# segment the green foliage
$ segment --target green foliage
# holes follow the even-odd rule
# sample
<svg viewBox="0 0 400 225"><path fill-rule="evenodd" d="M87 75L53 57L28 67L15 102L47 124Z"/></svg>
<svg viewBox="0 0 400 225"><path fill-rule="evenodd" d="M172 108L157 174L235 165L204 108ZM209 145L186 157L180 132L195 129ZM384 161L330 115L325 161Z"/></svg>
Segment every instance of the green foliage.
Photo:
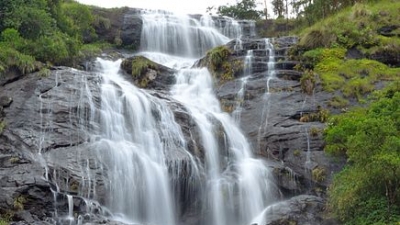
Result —
<svg viewBox="0 0 400 225"><path fill-rule="evenodd" d="M57 33L47 36L43 36L39 38L34 42L33 42L27 47L31 50L30 52L35 56L37 60L44 62L53 62L58 64L65 61L70 58L70 53L66 42L69 37L61 33Z"/></svg>
<svg viewBox="0 0 400 225"><path fill-rule="evenodd" d="M74 36L78 35L79 37L83 38L84 35L90 35L95 36L94 30L91 25L94 20L93 16L88 6L82 5L77 2L71 1L69 2L65 2L62 6L62 10L64 13L64 21L63 19L64 24L65 32L69 34L70 36Z"/></svg>
<svg viewBox="0 0 400 225"><path fill-rule="evenodd" d="M6 128L6 123L3 121L1 121L0 124L0 134L2 134L4 130L5 126Z"/></svg>
<svg viewBox="0 0 400 225"><path fill-rule="evenodd" d="M102 50L102 49L109 48L110 46L110 44L104 43L93 43L91 44L85 44L80 48L80 52L79 57L83 59L87 59L99 56L101 54Z"/></svg>
<svg viewBox="0 0 400 225"><path fill-rule="evenodd" d="M309 131L309 134L313 137L314 137L318 136L321 132L321 130L319 128L315 127L311 127Z"/></svg>
<svg viewBox="0 0 400 225"><path fill-rule="evenodd" d="M355 4L353 7L343 8L354 4L355 3L341 5L331 13L335 13L339 10L343 10L338 13L321 21L302 31L301 35L300 46L307 50L324 47L342 47L346 49L354 47L358 47L362 49L366 52L372 53L371 48L375 48L378 46L390 46L382 40L382 36L377 32L381 27L394 25L399 23L394 22L400 20L400 14L397 9L400 8L400 2L389 0L380 0L379 2L371 1L364 1L373 3L369 4ZM394 40L397 39L395 34L388 39Z"/></svg>
<svg viewBox="0 0 400 225"><path fill-rule="evenodd" d="M132 68L132 73L131 73L134 78L138 78L142 76L147 70L148 69L152 69L157 70L158 68L157 64L156 64L152 61L142 56L138 56L133 58L131 66Z"/></svg>
<svg viewBox="0 0 400 225"><path fill-rule="evenodd" d="M219 6L217 10L218 15L223 16L228 16L237 19L250 19L255 20L260 18L262 12L256 10L257 5L255 0L241 0L236 3L236 5L228 6L230 5Z"/></svg>
<svg viewBox="0 0 400 225"><path fill-rule="evenodd" d="M319 182L323 182L326 178L326 172L324 168L321 167L318 167L314 168L311 172L313 182L314 181Z"/></svg>
<svg viewBox="0 0 400 225"><path fill-rule="evenodd" d="M309 95L313 94L314 89L316 84L316 74L311 70L306 70L303 74L300 80L300 83L302 91Z"/></svg>
<svg viewBox="0 0 400 225"><path fill-rule="evenodd" d="M328 105L334 108L340 108L342 109L346 107L347 105L348 107L349 102L348 100L340 96L336 96L338 95L334 96L328 103Z"/></svg>
<svg viewBox="0 0 400 225"><path fill-rule="evenodd" d="M0 218L0 225L9 225L9 222L3 218Z"/></svg>
<svg viewBox="0 0 400 225"><path fill-rule="evenodd" d="M14 199L13 206L15 210L19 211L24 210L24 205L27 201L27 199L23 196L21 195Z"/></svg>
<svg viewBox="0 0 400 225"><path fill-rule="evenodd" d="M302 114L301 119L300 117L300 122L311 122L318 121L322 123L323 123L327 122L330 113L329 110L318 107L318 111L317 112L307 113Z"/></svg>
<svg viewBox="0 0 400 225"><path fill-rule="evenodd" d="M88 49L84 47L81 51L82 43L86 40L95 38L94 30L92 26L93 18L89 7L70 0L33 0L29 1L21 0L5 0L0 2L0 46L2 50L0 53L0 73L4 73L13 68L17 68L22 74L25 74L40 69L40 64L34 61L39 61L43 63L60 65L61 64L73 66L82 55L87 56Z"/></svg>
<svg viewBox="0 0 400 225"><path fill-rule="evenodd" d="M283 1L284 0L272 0L271 4L273 5L273 10L274 14L278 15L278 18L282 18L284 14L285 10L285 5Z"/></svg>
<svg viewBox="0 0 400 225"><path fill-rule="evenodd" d="M231 56L232 52L228 47L224 46L219 46L215 48L208 51L206 55L204 65L208 67L213 76L219 80L219 82L224 82L233 79L235 74L243 70L243 62L240 60L231 60Z"/></svg>
<svg viewBox="0 0 400 225"><path fill-rule="evenodd" d="M374 85L380 81L387 80L391 81L400 78L400 69L396 68L391 68L384 64L373 60L366 59L354 60L356 59L345 60L346 49L342 48L317 48L304 52L301 58L303 64L314 66L314 71L322 81L322 85L325 91L332 92L339 90L341 91L345 97L354 97L361 99L364 95L369 93L375 89ZM308 88L312 82L310 82L311 78L316 76L311 76L309 70L306 70L301 80L301 86L306 93L310 93L310 88Z"/></svg>
<svg viewBox="0 0 400 225"><path fill-rule="evenodd" d="M380 97L367 108L355 109L347 113L330 118L330 125L326 131L326 146L325 151L332 154L346 154L349 163L347 167L336 176L330 191L330 207L337 217L348 224L387 224L398 222L400 217L400 171L400 92L391 87L375 95Z"/></svg>
<svg viewBox="0 0 400 225"><path fill-rule="evenodd" d="M15 68L21 72L22 74L26 74L34 71L41 67L40 66L40 65L36 63L35 59L31 56L23 54L12 48L0 44L0 49L1 47L2 51L0 51L0 75L7 71L7 70L11 68Z"/></svg>

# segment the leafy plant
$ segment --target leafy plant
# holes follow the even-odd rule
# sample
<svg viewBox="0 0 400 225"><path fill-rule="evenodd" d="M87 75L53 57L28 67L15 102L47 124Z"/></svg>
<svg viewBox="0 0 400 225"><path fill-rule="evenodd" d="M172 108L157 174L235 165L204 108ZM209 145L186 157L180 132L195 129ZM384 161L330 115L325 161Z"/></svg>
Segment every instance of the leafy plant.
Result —
<svg viewBox="0 0 400 225"><path fill-rule="evenodd" d="M372 224L376 223L387 224L397 222L400 217L399 209L400 205L400 179L400 137L400 92L396 91L392 94L387 95L393 87L390 87L367 108L358 108L341 115L333 117L330 121L330 125L326 131L326 144L325 151L332 154L343 154L347 156L349 165L336 176L329 192L330 199L329 204L336 216L347 224Z"/></svg>

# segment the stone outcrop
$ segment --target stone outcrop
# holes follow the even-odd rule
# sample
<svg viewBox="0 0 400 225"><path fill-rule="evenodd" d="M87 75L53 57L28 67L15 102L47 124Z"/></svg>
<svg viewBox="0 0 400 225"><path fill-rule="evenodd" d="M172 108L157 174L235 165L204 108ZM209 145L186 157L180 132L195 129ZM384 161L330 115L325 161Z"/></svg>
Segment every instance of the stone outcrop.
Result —
<svg viewBox="0 0 400 225"><path fill-rule="evenodd" d="M251 39L243 41L241 49L235 51L236 57L244 59L247 50L253 50L252 71L248 76L243 99L238 99L238 93L244 80L238 79L224 83L218 87L217 94L221 101L224 108L230 109L230 112L234 113L239 101L242 108L240 112L240 126L250 140L257 155L266 158L274 172L278 185L285 196L293 196L303 193L312 194L318 196L325 196L327 188L332 179L332 174L340 170L345 162L335 161L324 153L323 131L326 125L325 115L330 109L327 103L334 95L323 91L321 86L317 84L310 95L304 92L301 87L300 80L302 73L293 69L297 63L290 60L287 54L290 47L297 42L295 37L284 37L271 40L274 46L274 54L275 66L272 75L268 64L271 54L266 48L264 39ZM227 45L234 51L238 44L234 41ZM266 224L291 224L286 222L278 223L277 221ZM308 120L313 116L319 119ZM317 221L309 224L321 224ZM296 224L303 224L299 219ZM322 205L319 201L314 204ZM310 201L315 201L314 196Z"/></svg>
<svg viewBox="0 0 400 225"><path fill-rule="evenodd" d="M253 225L288 225L297 224L320 225L327 224L331 223L324 218L324 201L322 198L310 195L300 195L290 199L280 202L274 204L268 207Z"/></svg>
<svg viewBox="0 0 400 225"><path fill-rule="evenodd" d="M0 87L0 106L2 107L5 127L0 137L0 214L11 221L23 221L23 224L41 224L41 221L52 220L56 214L60 220L58 224L70 223L64 220L68 212L68 196L72 196L74 212L84 216L84 221L98 224L111 223L104 216L106 211L101 209L100 205L105 203L106 191L103 179L107 179L102 168L98 165L96 156L97 152L90 143L91 136L89 131L94 130L99 126L97 111L101 105L100 96L100 87L101 77L94 72L86 72L64 67L58 67L53 69L48 77L41 77L36 73L30 74ZM199 136L196 125L184 107L162 92L149 90L149 94L157 98L166 100L172 109L186 139L187 147L192 154L201 157L204 153L202 146L198 144ZM188 155L181 149L172 149L167 155L167 164L171 163L171 169L178 163L183 171L173 171L177 174L190 174L190 167ZM174 177L174 182L188 188L186 177ZM81 196L92 196L94 191L94 185L98 202L85 199ZM189 208L192 202L181 202ZM160 70L173 72L166 67ZM179 201L189 201L186 197Z"/></svg>
<svg viewBox="0 0 400 225"><path fill-rule="evenodd" d="M136 85L142 88L152 89L157 90L168 90L170 86L176 82L176 79L174 75L176 71L172 69L152 61L143 56L134 56L129 58L124 59L121 64L121 68L128 74L132 76L130 77Z"/></svg>

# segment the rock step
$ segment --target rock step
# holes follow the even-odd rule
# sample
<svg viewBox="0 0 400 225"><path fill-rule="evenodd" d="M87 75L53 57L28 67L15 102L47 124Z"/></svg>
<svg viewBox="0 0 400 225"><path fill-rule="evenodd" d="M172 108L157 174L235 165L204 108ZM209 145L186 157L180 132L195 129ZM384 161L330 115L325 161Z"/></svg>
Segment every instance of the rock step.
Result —
<svg viewBox="0 0 400 225"><path fill-rule="evenodd" d="M276 77L277 77L284 80L292 80L299 81L303 73L298 71L292 70L276 70L275 73Z"/></svg>
<svg viewBox="0 0 400 225"><path fill-rule="evenodd" d="M249 50L253 50L253 55L256 56L269 56L270 52L269 50L262 48L260 49L247 49L235 50L235 53L234 51L233 55L238 56L246 56L248 51ZM277 56L286 56L288 51L291 48L284 47L286 48L278 48L274 49L274 55Z"/></svg>
<svg viewBox="0 0 400 225"><path fill-rule="evenodd" d="M294 67L299 63L296 61L282 61L280 62L276 62L274 65L274 69L279 70L294 70ZM268 62L253 62L252 67L252 71L256 73L261 72L267 71L268 69Z"/></svg>

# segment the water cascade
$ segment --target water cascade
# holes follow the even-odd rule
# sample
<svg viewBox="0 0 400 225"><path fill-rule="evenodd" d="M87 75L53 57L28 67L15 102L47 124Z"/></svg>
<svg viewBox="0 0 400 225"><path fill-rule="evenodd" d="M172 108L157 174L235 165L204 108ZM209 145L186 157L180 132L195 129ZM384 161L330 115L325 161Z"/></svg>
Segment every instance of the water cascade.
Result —
<svg viewBox="0 0 400 225"><path fill-rule="evenodd" d="M80 169L83 179L80 185L80 194L87 204L87 211L92 211L93 204L101 203L111 218L129 223L164 225L173 225L184 223L186 208L194 211L199 221L195 224L222 225L247 225L268 206L275 201L276 191L270 170L264 161L254 157L251 146L231 116L222 111L213 89L213 79L207 68L190 68L196 58L201 57L208 49L227 42L232 38L238 38L241 34L239 23L233 20L225 20L223 25L206 16L199 20L186 16L181 16L159 11L142 11L143 23L141 54L164 65L178 69L176 76L177 82L165 96L136 87L119 73L121 59L116 62L98 59L101 95L98 103L88 90L81 100L91 111L82 112L82 124L90 134L87 147L91 154L96 156L96 162L90 162L82 156ZM174 114L175 105L180 105L182 111L186 110L193 120L199 133L199 144L203 149L205 157L201 158L188 150L188 144ZM103 190L96 190L95 176L100 176L104 183ZM252 52L248 52L246 73L251 73ZM239 93L242 99L246 82L245 77L242 81L243 92ZM82 224L83 216L71 219ZM68 213L69 217L74 215L70 206ZM105 196L99 196L101 191L105 191ZM72 201L73 197L68 197L68 202ZM86 124L91 124L90 130ZM188 204L183 207L182 202Z"/></svg>
<svg viewBox="0 0 400 225"><path fill-rule="evenodd" d="M268 126L269 106L271 92L270 91L270 81L275 78L275 50L273 44L273 39L265 39L265 50L268 57L268 61L267 63L268 69L266 75L266 91L264 95L264 108L263 106L261 121L263 121L259 128L258 135L258 143L260 143L261 134L265 132Z"/></svg>
<svg viewBox="0 0 400 225"><path fill-rule="evenodd" d="M248 79L252 73L252 69L253 63L252 64L253 58L253 50L248 50L244 61L244 72L243 77L239 80L240 82L240 87L236 97L236 105L234 111L232 112L234 120L239 124L240 124L240 118L242 110L242 105L244 101L246 86ZM238 45L235 45L235 51L237 46Z"/></svg>
<svg viewBox="0 0 400 225"><path fill-rule="evenodd" d="M159 11L145 11L142 13L143 27L141 38L141 49L144 51L165 53L179 56L199 58L208 50L215 46L224 44L230 40L230 38L242 36L240 26L237 21L227 18L221 22L214 22L211 16L205 15L201 17L200 21L188 15L178 15L167 12Z"/></svg>

